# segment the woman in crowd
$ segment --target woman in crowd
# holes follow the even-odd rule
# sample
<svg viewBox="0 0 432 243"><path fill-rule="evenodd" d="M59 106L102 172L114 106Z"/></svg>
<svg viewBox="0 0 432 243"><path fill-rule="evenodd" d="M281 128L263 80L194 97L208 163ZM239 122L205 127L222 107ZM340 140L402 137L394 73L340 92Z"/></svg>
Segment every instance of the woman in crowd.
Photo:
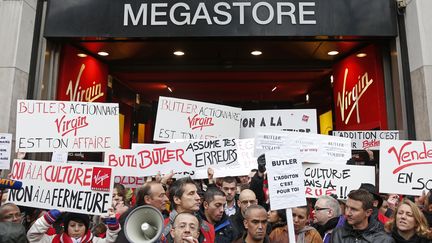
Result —
<svg viewBox="0 0 432 243"><path fill-rule="evenodd" d="M323 241L318 231L314 228L307 225L308 220L309 210L307 206L302 206L304 207L297 207L292 209L293 219L294 223L294 227L296 242L299 243L322 243Z"/></svg>
<svg viewBox="0 0 432 243"><path fill-rule="evenodd" d="M43 243L110 243L115 241L120 230L120 226L117 220L109 220L107 224L108 229L107 234L105 239L94 236L89 229L89 223L90 221L88 215L73 213L66 214L63 220L64 228L64 232L60 234L50 236L45 233L61 214L59 210L50 210L50 211L43 216L36 220L28 232L27 237L30 243L34 242Z"/></svg>
<svg viewBox="0 0 432 243"><path fill-rule="evenodd" d="M432 242L432 234L429 228L425 217L416 204L409 200L404 199L399 205L396 209L391 221L386 224L386 230L391 233L391 235L395 240L396 243L428 243Z"/></svg>
<svg viewBox="0 0 432 243"><path fill-rule="evenodd" d="M271 231L269 235L269 238L272 243L284 243L288 242L288 233L286 217L286 210L282 209L282 210L269 211L268 214L268 223L269 221L271 227Z"/></svg>

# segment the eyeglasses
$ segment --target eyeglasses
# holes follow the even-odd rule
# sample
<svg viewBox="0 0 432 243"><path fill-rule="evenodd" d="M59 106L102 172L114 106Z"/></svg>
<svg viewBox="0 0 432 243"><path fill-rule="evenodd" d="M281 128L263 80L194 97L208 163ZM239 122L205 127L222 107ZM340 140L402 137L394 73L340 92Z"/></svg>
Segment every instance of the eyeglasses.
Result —
<svg viewBox="0 0 432 243"><path fill-rule="evenodd" d="M315 212L316 211L328 210L331 208L326 208L314 207Z"/></svg>

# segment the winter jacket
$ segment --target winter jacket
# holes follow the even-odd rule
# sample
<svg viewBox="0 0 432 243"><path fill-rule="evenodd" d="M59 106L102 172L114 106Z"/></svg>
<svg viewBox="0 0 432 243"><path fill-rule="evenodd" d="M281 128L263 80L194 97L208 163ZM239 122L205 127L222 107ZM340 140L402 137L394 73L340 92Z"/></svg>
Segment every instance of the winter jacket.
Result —
<svg viewBox="0 0 432 243"><path fill-rule="evenodd" d="M51 243L55 236L55 235L48 236L50 235L45 234L50 227L51 225L46 221L44 217L39 217L32 226L27 233L27 237L29 241L29 243ZM119 229L113 231L109 229L107 231L106 238L104 239L95 236L92 238L92 242L95 243L114 243L121 228L117 228Z"/></svg>
<svg viewBox="0 0 432 243"><path fill-rule="evenodd" d="M246 231L246 230L244 226L244 218L241 213L241 210L238 210L235 214L229 217L232 223L234 229L235 235L235 239L239 239L243 236Z"/></svg>
<svg viewBox="0 0 432 243"><path fill-rule="evenodd" d="M313 227L319 232L321 237L322 237L324 243L329 243L331 238L332 232L335 228L343 226L343 224L345 221L343 214L338 217L336 217L329 219L325 225L314 224Z"/></svg>
<svg viewBox="0 0 432 243"><path fill-rule="evenodd" d="M244 234L244 235L235 241L232 242L235 243L248 243L245 241L246 239L247 234ZM263 243L269 243L271 242L268 237L267 235L266 235L263 241Z"/></svg>
<svg viewBox="0 0 432 243"><path fill-rule="evenodd" d="M365 230L359 231L353 229L352 226L345 222L344 226L339 228L334 229L332 234L332 238L330 242L335 243L396 243L391 237L386 234L381 224L377 221L370 217L368 226Z"/></svg>
<svg viewBox="0 0 432 243"><path fill-rule="evenodd" d="M198 216L201 223L200 226L200 235L198 241L201 243L214 243L215 241L215 235L214 226L209 223L201 218L198 214L197 216ZM175 217L177 214L176 210L174 210L170 213L169 217L164 220L164 227L162 235L160 242L165 243L173 242L173 240L170 234L170 231L174 222Z"/></svg>
<svg viewBox="0 0 432 243"><path fill-rule="evenodd" d="M236 239L237 233L236 233L232 223L228 216L224 213L220 221L215 224L214 226L215 234L215 238L217 243L231 243ZM207 219L204 213L203 207L200 211L200 215L202 219L207 220Z"/></svg>
<svg viewBox="0 0 432 243"><path fill-rule="evenodd" d="M430 239L429 239L415 235L409 239L407 240L406 240L398 233L397 229L394 228L391 233L392 238L394 239L396 243L432 243L432 240Z"/></svg>
<svg viewBox="0 0 432 243"><path fill-rule="evenodd" d="M275 243L285 243L289 242L288 233L288 229L286 224L282 224L284 225L273 225L272 229L269 235L269 238L270 242Z"/></svg>

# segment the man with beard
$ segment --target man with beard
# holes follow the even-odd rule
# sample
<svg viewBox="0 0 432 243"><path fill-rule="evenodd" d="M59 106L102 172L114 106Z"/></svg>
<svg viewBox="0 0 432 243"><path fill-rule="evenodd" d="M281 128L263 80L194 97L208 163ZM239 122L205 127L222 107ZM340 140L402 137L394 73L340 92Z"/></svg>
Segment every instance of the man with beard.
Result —
<svg viewBox="0 0 432 243"><path fill-rule="evenodd" d="M337 225L342 216L341 215L341 211L339 203L336 199L327 195L319 197L315 204L314 209L314 223L312 226L317 229L320 234L322 238L324 243L329 243L331 238L332 231Z"/></svg>
<svg viewBox="0 0 432 243"><path fill-rule="evenodd" d="M224 192L217 188L209 188L204 194L204 200L202 208L200 212L201 217L207 221L214 226L215 230L215 234L216 242L221 243L230 243L234 240L236 235L237 235L234 231L231 221L225 213L224 208L225 203L226 205L226 198Z"/></svg>
<svg viewBox="0 0 432 243"><path fill-rule="evenodd" d="M237 182L235 178L233 177L224 177L222 180L222 184L221 188L224 193L225 193L226 197L225 213L228 216L234 215L238 209L238 205L237 207L235 198L237 191Z"/></svg>

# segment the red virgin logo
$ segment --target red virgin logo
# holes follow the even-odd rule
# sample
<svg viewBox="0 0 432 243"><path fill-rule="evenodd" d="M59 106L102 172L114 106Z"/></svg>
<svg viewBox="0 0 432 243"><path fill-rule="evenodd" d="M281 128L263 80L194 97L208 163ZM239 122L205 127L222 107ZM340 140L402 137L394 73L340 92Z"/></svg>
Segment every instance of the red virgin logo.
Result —
<svg viewBox="0 0 432 243"><path fill-rule="evenodd" d="M196 114L191 118L192 117L188 117L188 119L189 125L192 130L198 129L202 130L205 127L214 126L212 117L204 117L202 118L198 117L198 114Z"/></svg>
<svg viewBox="0 0 432 243"><path fill-rule="evenodd" d="M108 191L110 190L111 178L111 168L95 167L93 168L92 179L91 188L92 190L101 191Z"/></svg>

